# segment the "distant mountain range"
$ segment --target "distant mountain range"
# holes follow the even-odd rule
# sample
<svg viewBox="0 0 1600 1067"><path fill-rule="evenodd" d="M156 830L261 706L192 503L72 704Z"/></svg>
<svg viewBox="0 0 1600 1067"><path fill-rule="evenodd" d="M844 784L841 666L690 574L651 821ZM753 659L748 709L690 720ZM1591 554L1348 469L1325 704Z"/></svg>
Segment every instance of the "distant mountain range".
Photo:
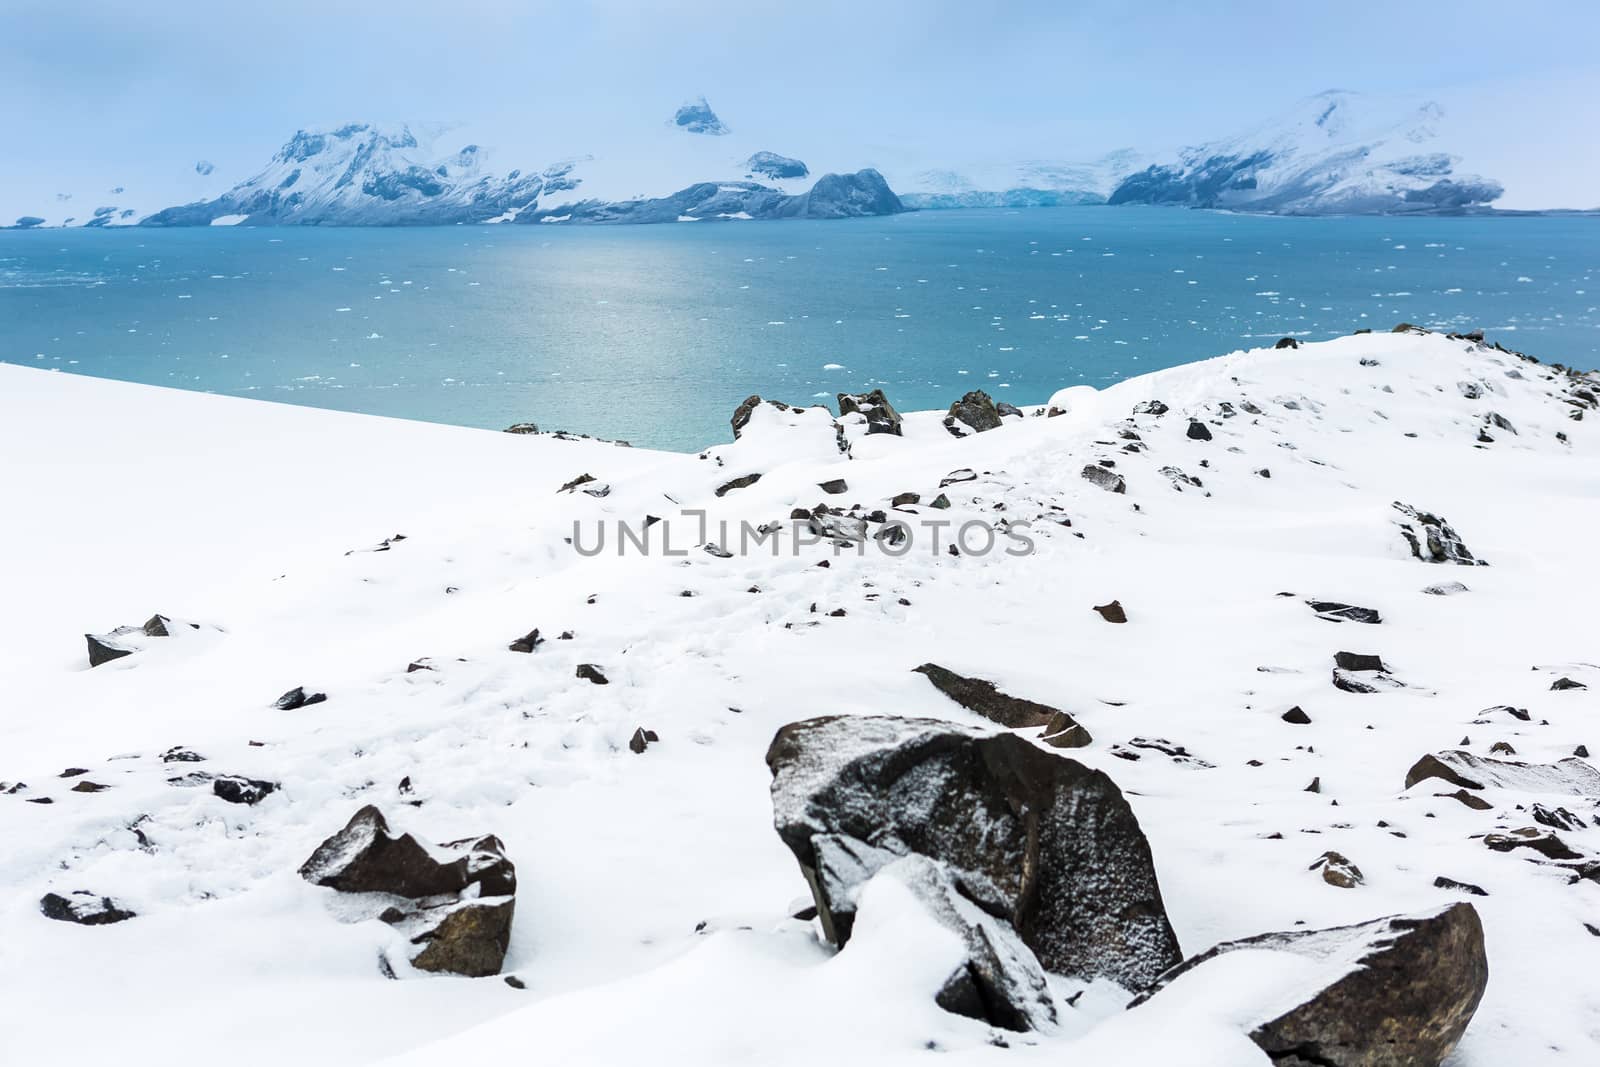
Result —
<svg viewBox="0 0 1600 1067"><path fill-rule="evenodd" d="M1154 156L1126 149L1087 163L1045 158L933 167L873 161L863 153L846 169L815 178L807 162L735 133L702 97L686 103L667 121L621 149L504 170L490 163L494 153L448 126L359 124L296 133L258 173L208 198L147 211L117 203L98 205L85 215L69 213L70 195L59 194L52 210L17 217L16 227L262 225L393 226L469 224L645 223L790 218L828 219L890 214L905 210L1110 204L1158 204L1294 215L1484 212L1504 192L1499 181L1457 171L1458 161L1441 142L1442 109L1432 101L1397 105L1354 93L1332 90L1303 101L1288 113L1238 136ZM192 170L203 178L214 168L202 160Z"/></svg>

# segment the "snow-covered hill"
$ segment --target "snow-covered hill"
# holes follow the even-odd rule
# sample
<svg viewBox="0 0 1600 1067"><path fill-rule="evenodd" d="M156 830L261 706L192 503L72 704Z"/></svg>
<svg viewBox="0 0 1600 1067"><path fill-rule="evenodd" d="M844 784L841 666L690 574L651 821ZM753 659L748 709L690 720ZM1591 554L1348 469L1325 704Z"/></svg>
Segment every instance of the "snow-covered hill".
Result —
<svg viewBox="0 0 1600 1067"><path fill-rule="evenodd" d="M1486 207L1503 194L1503 187L1493 179L1459 171L1457 152L1468 146L1449 141L1440 133L1446 112L1434 101L1388 101L1344 91L1328 91L1301 102L1288 113L1242 135L1181 150L1176 162L1156 164L1125 177L1109 195L1111 204L1152 203L1290 214L1359 214L1456 211Z"/></svg>
<svg viewBox="0 0 1600 1067"><path fill-rule="evenodd" d="M1596 382L1468 340L1406 332L1236 354L1052 399L1058 415L994 412L970 396L957 409L986 430L954 437L942 411L894 419L872 397L859 414L747 405L735 440L692 456L353 416L0 366L0 449L0 492L15 505L0 532L9 610L0 617L0 887L0 1034L16 1062L168 1062L177 1054L244 1065L473 1062L771 1064L963 1063L1268 1064L1244 1033L1330 968L1348 974L1362 942L1327 934L1316 966L1282 938L1200 964L1137 1006L1110 980L1043 974L1031 1032L1015 1033L939 1009L934 998L966 949L920 900L940 868L911 856L868 882L842 951L824 941L799 864L776 832L766 752L780 726L822 715L924 717L1110 777L1142 827L1178 950L1191 957L1219 941L1471 903L1482 920L1489 983L1450 1065L1588 1064L1600 1057L1600 891L1593 761L1600 668L1588 613L1600 594L1588 531L1600 528ZM296 868L366 804L428 843L496 835L518 873L504 980L434 976L406 965L416 946L364 896L312 885ZM968 711L913 668L931 662L1071 715L1089 744L1061 750ZM170 636L116 635L132 653L89 670L82 637L156 614ZM1000 919L956 898L952 913L985 923L1014 966L1032 957ZM1466 784L1407 774L1425 755L1455 750ZM39 902L52 892L87 914L125 920L93 926L46 918ZM777 543L739 552L740 522L777 527ZM1437 515L1486 567L1426 562L1415 555L1462 554ZM619 522L649 538L652 551L615 555ZM882 551L884 518L906 522L910 549ZM805 530L846 538L862 516L870 540L843 550ZM327 699L281 710L273 701L294 686ZM1376 1018L1415 1005L1359 1001ZM259 797L229 775L277 787Z"/></svg>

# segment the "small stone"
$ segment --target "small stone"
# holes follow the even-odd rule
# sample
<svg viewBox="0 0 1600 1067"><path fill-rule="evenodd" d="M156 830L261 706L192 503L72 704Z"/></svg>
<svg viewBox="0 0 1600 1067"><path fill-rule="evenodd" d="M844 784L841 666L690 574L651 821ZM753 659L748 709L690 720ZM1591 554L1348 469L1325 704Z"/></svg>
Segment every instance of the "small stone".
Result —
<svg viewBox="0 0 1600 1067"><path fill-rule="evenodd" d="M97 793L111 788L110 786L84 779L73 786L71 791L78 793Z"/></svg>
<svg viewBox="0 0 1600 1067"><path fill-rule="evenodd" d="M1114 600L1106 604L1094 606L1093 610L1101 615L1106 622L1116 624L1122 624L1127 622L1127 615L1119 600Z"/></svg>
<svg viewBox="0 0 1600 1067"><path fill-rule="evenodd" d="M1438 876L1434 880L1433 884L1435 888L1454 890L1477 896L1489 896L1488 892L1479 886L1469 883L1459 881L1443 876Z"/></svg>
<svg viewBox="0 0 1600 1067"><path fill-rule="evenodd" d="M918 504L920 501L920 494L913 492L903 492L893 497L891 501L891 507L899 507Z"/></svg>
<svg viewBox="0 0 1600 1067"><path fill-rule="evenodd" d="M733 491L749 487L759 482L763 475L759 473L754 473L730 480L719 487L715 491L715 496L722 497Z"/></svg>
<svg viewBox="0 0 1600 1067"><path fill-rule="evenodd" d="M281 710L294 710L304 707L318 704L327 700L326 694L318 692L307 693L304 687L298 686L286 692L274 702L274 706Z"/></svg>
<svg viewBox="0 0 1600 1067"><path fill-rule="evenodd" d="M1281 718L1284 722L1297 725L1305 725L1310 724L1312 720L1306 712L1299 706L1295 706L1282 714Z"/></svg>
<svg viewBox="0 0 1600 1067"><path fill-rule="evenodd" d="M1208 427L1202 421L1191 419L1186 435L1189 439L1207 441L1212 440L1212 434Z"/></svg>
<svg viewBox="0 0 1600 1067"><path fill-rule="evenodd" d="M609 679L605 676L597 665L587 663L578 665L576 669L576 677L587 680L596 685L604 685L609 684Z"/></svg>
<svg viewBox="0 0 1600 1067"><path fill-rule="evenodd" d="M1323 880L1328 884L1341 888L1354 888L1364 883L1364 877L1360 869L1341 853L1330 850L1317 859L1309 869L1314 870L1321 869Z"/></svg>
<svg viewBox="0 0 1600 1067"><path fill-rule="evenodd" d="M659 738L655 731L645 729L641 727L636 729L629 742L629 749L636 754L641 754L645 751L649 744L657 742Z"/></svg>
<svg viewBox="0 0 1600 1067"><path fill-rule="evenodd" d="M249 805L254 805L268 795L278 790L278 784L270 781L256 780L234 775L221 775L213 780L213 791L216 796L230 803Z"/></svg>
<svg viewBox="0 0 1600 1067"><path fill-rule="evenodd" d="M1320 776L1316 776L1303 791L1311 793L1321 794L1321 785Z"/></svg>
<svg viewBox="0 0 1600 1067"><path fill-rule="evenodd" d="M1587 689L1587 685L1566 677L1563 677L1553 682L1550 687L1551 691L1559 691L1582 690Z"/></svg>
<svg viewBox="0 0 1600 1067"><path fill-rule="evenodd" d="M824 492L831 495L837 495L842 494L848 491L848 485L845 479L840 478L818 483L818 487Z"/></svg>
<svg viewBox="0 0 1600 1067"><path fill-rule="evenodd" d="M520 653L532 653L544 640L541 635L539 628L535 627L525 635L514 640L508 646L509 651Z"/></svg>
<svg viewBox="0 0 1600 1067"><path fill-rule="evenodd" d="M1099 488L1112 493L1126 494L1126 483L1124 477L1095 464L1089 464L1082 469L1081 476Z"/></svg>

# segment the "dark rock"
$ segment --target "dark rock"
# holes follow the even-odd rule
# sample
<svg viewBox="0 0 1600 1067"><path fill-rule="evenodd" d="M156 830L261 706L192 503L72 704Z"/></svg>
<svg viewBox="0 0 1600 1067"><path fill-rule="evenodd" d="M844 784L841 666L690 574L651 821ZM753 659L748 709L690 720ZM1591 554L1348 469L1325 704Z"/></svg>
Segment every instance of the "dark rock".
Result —
<svg viewBox="0 0 1600 1067"><path fill-rule="evenodd" d="M1005 922L992 916L963 896L946 867L924 856L914 854L893 860L874 876L874 880L891 880L904 886L933 919L960 937L968 954L943 984L935 999L941 1008L1009 1030L1021 1032L1049 1029L1056 1023L1056 1014L1047 979L1035 955Z"/></svg>
<svg viewBox="0 0 1600 1067"><path fill-rule="evenodd" d="M1132 410L1134 415L1145 415L1160 416L1166 414L1170 409L1168 405L1158 400L1151 400L1136 404Z"/></svg>
<svg viewBox="0 0 1600 1067"><path fill-rule="evenodd" d="M1477 896L1489 896L1488 892L1482 888L1476 885L1459 881L1443 876L1439 876L1434 879L1433 884L1435 888L1454 890Z"/></svg>
<svg viewBox="0 0 1600 1067"><path fill-rule="evenodd" d="M576 669L576 677L587 680L596 685L604 685L609 684L609 679L605 676L597 665L585 663L579 665Z"/></svg>
<svg viewBox="0 0 1600 1067"><path fill-rule="evenodd" d="M538 426L534 423L528 422L514 424L506 428L503 432L511 434L524 435L538 434L540 431Z"/></svg>
<svg viewBox="0 0 1600 1067"><path fill-rule="evenodd" d="M1492 809L1493 805L1488 801L1462 788L1452 793L1437 793L1436 796L1453 799L1473 810L1483 811Z"/></svg>
<svg viewBox="0 0 1600 1067"><path fill-rule="evenodd" d="M1098 613L1107 623L1122 624L1127 622L1127 615L1119 600L1113 600L1107 604L1094 606L1092 610Z"/></svg>
<svg viewBox="0 0 1600 1067"><path fill-rule="evenodd" d="M85 634L90 668L96 667L110 661L132 655L135 650L116 644L116 634L104 635Z"/></svg>
<svg viewBox="0 0 1600 1067"><path fill-rule="evenodd" d="M1566 677L1563 677L1553 682L1550 687L1551 691L1558 691L1581 690L1588 689L1585 684Z"/></svg>
<svg viewBox="0 0 1600 1067"><path fill-rule="evenodd" d="M506 975L504 978L505 983L512 988L520 990L526 989L526 983L520 978L515 975Z"/></svg>
<svg viewBox="0 0 1600 1067"><path fill-rule="evenodd" d="M546 640L541 636L539 628L535 627L525 635L513 641L507 646L509 651L520 653L532 653Z"/></svg>
<svg viewBox="0 0 1600 1067"><path fill-rule="evenodd" d="M212 780L214 794L227 802L236 804L253 805L280 788L277 783L263 780L256 780L234 775L221 775Z"/></svg>
<svg viewBox="0 0 1600 1067"><path fill-rule="evenodd" d="M941 479L939 488L945 488L951 485L974 481L978 478L976 472L968 468L962 468L950 472Z"/></svg>
<svg viewBox="0 0 1600 1067"><path fill-rule="evenodd" d="M456 903L424 912L424 927L411 938L412 943L424 945L423 950L411 959L412 965L424 971L458 974L468 977L488 977L499 973L508 948L516 898L508 895L461 900Z"/></svg>
<svg viewBox="0 0 1600 1067"><path fill-rule="evenodd" d="M1493 743L1490 747L1490 755L1503 755L1512 756L1516 754L1514 747L1509 742L1501 741Z"/></svg>
<svg viewBox="0 0 1600 1067"><path fill-rule="evenodd" d="M110 786L85 779L76 783L73 787L71 791L79 793L96 793L110 789Z"/></svg>
<svg viewBox="0 0 1600 1067"><path fill-rule="evenodd" d="M1305 725L1310 724L1312 720L1306 712L1299 706L1294 706L1281 716L1282 721L1292 724L1301 725Z"/></svg>
<svg viewBox="0 0 1600 1067"><path fill-rule="evenodd" d="M1005 417L1013 416L1018 417L1023 417L1024 413L1014 405L1007 402L1002 401L995 404L996 411L1000 416Z"/></svg>
<svg viewBox="0 0 1600 1067"><path fill-rule="evenodd" d="M1442 517L1423 511L1396 501L1392 507L1408 521L1396 520L1400 531L1410 547L1413 557L1429 563L1446 563L1464 565L1485 565L1484 561L1478 560L1465 545L1459 536Z"/></svg>
<svg viewBox="0 0 1600 1067"><path fill-rule="evenodd" d="M1570 757L1551 764L1539 764L1487 759L1462 750L1449 750L1421 757L1406 774L1405 787L1409 788L1429 778L1436 778L1467 789L1505 788L1535 793L1562 793L1581 796L1600 796L1600 772L1579 758Z"/></svg>
<svg viewBox="0 0 1600 1067"><path fill-rule="evenodd" d="M498 838L488 835L478 839L449 842L430 850L409 834L394 836L380 810L369 804L358 811L341 831L325 840L298 870L301 876L314 884L349 893L383 893L414 899L460 893L475 883L483 897L512 895L516 887L515 869ZM442 850L449 859L434 858Z"/></svg>
<svg viewBox="0 0 1600 1067"><path fill-rule="evenodd" d="M178 762L202 762L206 758L199 754L182 746L175 746L162 754L161 759L163 763Z"/></svg>
<svg viewBox="0 0 1600 1067"><path fill-rule="evenodd" d="M156 614L146 621L141 628L144 634L151 637L170 637L170 632L168 625L172 620L162 615Z"/></svg>
<svg viewBox="0 0 1600 1067"><path fill-rule="evenodd" d="M1316 776L1303 791L1317 794L1321 794L1321 785L1320 776Z"/></svg>
<svg viewBox="0 0 1600 1067"><path fill-rule="evenodd" d="M994 429L1002 425L1001 418L988 394L980 390L967 392L959 401L952 404L943 422L946 430L958 437Z"/></svg>
<svg viewBox="0 0 1600 1067"><path fill-rule="evenodd" d="M1388 670L1379 655L1353 653L1345 651L1335 653L1335 664L1338 668L1349 671L1370 671L1384 672Z"/></svg>
<svg viewBox="0 0 1600 1067"><path fill-rule="evenodd" d="M1572 832L1584 829L1588 824L1583 818L1562 807L1550 808L1536 802L1531 805L1531 814L1536 822L1554 829Z"/></svg>
<svg viewBox="0 0 1600 1067"><path fill-rule="evenodd" d="M597 481L591 474L583 473L562 485L557 492L569 492L583 485Z"/></svg>
<svg viewBox="0 0 1600 1067"><path fill-rule="evenodd" d="M1300 346L1300 342L1295 338L1286 336L1279 339L1274 345L1274 349L1296 349Z"/></svg>
<svg viewBox="0 0 1600 1067"><path fill-rule="evenodd" d="M831 495L837 495L842 494L848 491L848 485L845 479L840 478L818 483L818 487L824 492Z"/></svg>
<svg viewBox="0 0 1600 1067"><path fill-rule="evenodd" d="M1575 747L1573 755L1576 757L1585 758L1585 759L1589 758L1590 753L1586 745L1580 744Z"/></svg>
<svg viewBox="0 0 1600 1067"><path fill-rule="evenodd" d="M755 484L762 478L762 474L754 473L733 479L718 487L715 491L716 497L721 497L732 491L745 488Z"/></svg>
<svg viewBox="0 0 1600 1067"><path fill-rule="evenodd" d="M1213 435L1207 426L1199 420L1191 419L1189 425L1186 435L1189 439L1207 441L1212 440Z"/></svg>
<svg viewBox="0 0 1600 1067"><path fill-rule="evenodd" d="M1469 1024L1487 985L1488 971L1481 921L1472 905L1462 902L1432 912L1384 918L1352 926L1265 934L1219 945L1171 970L1133 1003L1141 1004L1180 976L1227 952L1242 950L1282 951L1303 955L1320 964L1318 975L1288 988L1275 988L1259 1014L1267 1016L1248 1035L1277 1064L1287 1067L1436 1067L1445 1060Z"/></svg>
<svg viewBox="0 0 1600 1067"><path fill-rule="evenodd" d="M1012 734L965 729L945 722L870 716L830 716L791 724L780 729L767 753L777 831L799 862L811 886L824 932L837 945L847 941L854 918L854 888L898 856L916 853L946 864L962 894L988 914L1006 918L1047 971L1080 978L1105 977L1131 988L1142 988L1178 959L1178 948L1164 909L1147 842L1129 806L1109 777Z"/></svg>
<svg viewBox="0 0 1600 1067"><path fill-rule="evenodd" d="M945 510L951 508L951 503L948 498L944 493L939 493L929 504L930 508Z"/></svg>
<svg viewBox="0 0 1600 1067"><path fill-rule="evenodd" d="M69 767L61 772L58 777L63 779L77 777L88 773L88 768L74 767Z"/></svg>
<svg viewBox="0 0 1600 1067"><path fill-rule="evenodd" d="M651 743L659 742L659 738L655 731L640 727L636 729L629 742L629 749L636 754L642 754Z"/></svg>
<svg viewBox="0 0 1600 1067"><path fill-rule="evenodd" d="M1039 741L1056 748L1073 748L1084 747L1092 743L1092 737L1085 728L1066 713L1057 711L1053 714L1038 736Z"/></svg>
<svg viewBox="0 0 1600 1067"><path fill-rule="evenodd" d="M840 393L837 397L841 417L858 412L865 417L867 424L867 434L888 434L898 436L902 435L902 418L892 406L880 388L863 394Z"/></svg>
<svg viewBox="0 0 1600 1067"><path fill-rule="evenodd" d="M1506 417L1494 412L1489 412L1486 417L1488 424L1517 436L1517 432L1512 423Z"/></svg>
<svg viewBox="0 0 1600 1067"><path fill-rule="evenodd" d="M1335 851L1326 851L1307 869L1320 871L1325 882L1338 888L1355 888L1364 882L1364 877L1358 867L1346 857Z"/></svg>
<svg viewBox="0 0 1600 1067"><path fill-rule="evenodd" d="M1375 609L1328 601L1308 600L1307 603L1320 619L1336 622L1349 621L1367 624L1378 624L1382 622L1381 614Z"/></svg>
<svg viewBox="0 0 1600 1067"><path fill-rule="evenodd" d="M1386 673L1379 671L1370 671L1356 672L1335 668L1332 673L1332 683L1337 689L1356 694L1375 694L1383 691L1405 688L1404 684Z"/></svg>
<svg viewBox="0 0 1600 1067"><path fill-rule="evenodd" d="M1155 751L1167 756L1172 762L1204 769L1212 769L1216 765L1195 756L1184 747L1163 738L1136 736L1129 739L1125 746L1120 744L1112 746L1111 754L1134 762L1141 758L1140 753L1136 750Z"/></svg>
<svg viewBox="0 0 1600 1067"><path fill-rule="evenodd" d="M1553 832L1535 827L1525 827L1505 833L1493 833L1485 835L1483 842L1491 851L1510 852L1519 848L1528 848L1551 860L1576 860L1582 858L1582 854L1574 850Z"/></svg>
<svg viewBox="0 0 1600 1067"><path fill-rule="evenodd" d="M963 676L933 663L926 663L913 670L927 677L939 691L964 708L1009 729L1020 729L1047 726L1055 715L1065 714L1055 708L1023 698L1013 697L1001 691L990 681Z"/></svg>
<svg viewBox="0 0 1600 1067"><path fill-rule="evenodd" d="M899 507L918 504L920 501L920 494L913 492L902 492L891 499L891 507Z"/></svg>
<svg viewBox="0 0 1600 1067"><path fill-rule="evenodd" d="M274 702L274 707L283 710L294 710L304 707L318 704L327 700L326 694L318 692L307 693L304 687L298 686L286 692Z"/></svg>
<svg viewBox="0 0 1600 1067"><path fill-rule="evenodd" d="M1101 489L1114 493L1122 494L1126 492L1125 478L1096 464L1089 464L1084 467L1081 473L1082 477Z"/></svg>
<svg viewBox="0 0 1600 1067"><path fill-rule="evenodd" d="M120 906L109 897L101 896L80 889L64 896L53 892L45 894L40 901L40 909L45 918L85 925L103 925L117 923L136 917L136 913Z"/></svg>

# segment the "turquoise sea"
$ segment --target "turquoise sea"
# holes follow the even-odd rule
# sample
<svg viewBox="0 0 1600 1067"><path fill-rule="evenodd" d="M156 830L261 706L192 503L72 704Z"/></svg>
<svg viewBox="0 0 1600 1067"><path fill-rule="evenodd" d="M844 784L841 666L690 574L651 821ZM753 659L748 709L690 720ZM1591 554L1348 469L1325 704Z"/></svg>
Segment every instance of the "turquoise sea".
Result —
<svg viewBox="0 0 1600 1067"><path fill-rule="evenodd" d="M751 392L795 403L830 401L836 392L882 386L901 410L942 407L974 387L1016 404L1039 403L1063 385L1109 383L1138 373L1291 336L1316 339L1403 322L1473 330L1547 360L1600 367L1600 217L1279 219L1171 209L1093 208L936 212L837 222L708 222L660 226L0 231L0 361L261 399L492 428L520 421L683 450L727 439L732 408Z"/></svg>

